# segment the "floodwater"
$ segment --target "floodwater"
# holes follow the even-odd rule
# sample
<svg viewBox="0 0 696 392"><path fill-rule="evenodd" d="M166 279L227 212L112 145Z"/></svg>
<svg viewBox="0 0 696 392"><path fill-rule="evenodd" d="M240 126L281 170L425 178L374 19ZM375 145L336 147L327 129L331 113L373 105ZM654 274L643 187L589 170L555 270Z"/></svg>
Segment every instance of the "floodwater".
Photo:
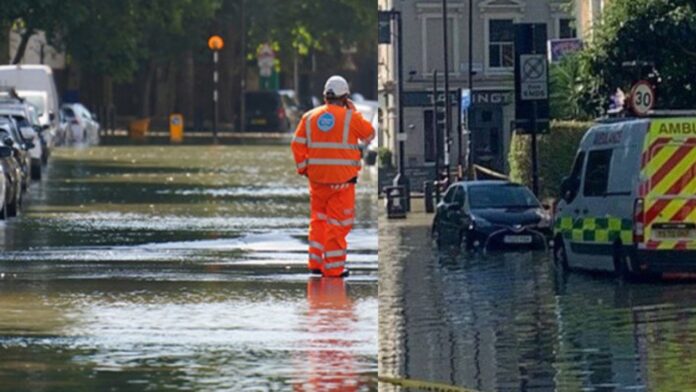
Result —
<svg viewBox="0 0 696 392"><path fill-rule="evenodd" d="M374 174L365 173L358 188L355 229L349 237L351 277L344 280L313 278L305 271L306 229L308 222L308 195L304 180L296 175L287 144L255 144L216 146L112 146L55 150L43 182L32 186L24 214L0 227L0 391L175 390L207 391L230 390L307 390L318 384L345 391L375 389L377 338L377 216Z"/></svg>
<svg viewBox="0 0 696 392"><path fill-rule="evenodd" d="M422 214L411 214L407 221L380 220L380 258L379 317L380 329L379 370L380 376L440 383L482 391L696 391L696 282L659 282L625 283L611 276L576 273L563 274L555 270L546 252L478 255L439 253L431 246L428 229L433 216ZM379 390L388 391L399 390L382 382Z"/></svg>

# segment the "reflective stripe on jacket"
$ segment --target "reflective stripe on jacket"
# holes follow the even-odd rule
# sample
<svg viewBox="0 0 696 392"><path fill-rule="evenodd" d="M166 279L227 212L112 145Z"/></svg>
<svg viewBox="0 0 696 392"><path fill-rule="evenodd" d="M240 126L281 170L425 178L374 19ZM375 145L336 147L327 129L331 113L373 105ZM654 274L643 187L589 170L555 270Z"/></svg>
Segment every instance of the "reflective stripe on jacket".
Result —
<svg viewBox="0 0 696 392"><path fill-rule="evenodd" d="M293 139L291 145L298 173L307 175L310 181L327 184L334 184L345 183L357 176L361 166L361 156L358 141L370 141L375 134L370 123L364 119L360 113L337 105L324 105L307 112L299 123Z"/></svg>

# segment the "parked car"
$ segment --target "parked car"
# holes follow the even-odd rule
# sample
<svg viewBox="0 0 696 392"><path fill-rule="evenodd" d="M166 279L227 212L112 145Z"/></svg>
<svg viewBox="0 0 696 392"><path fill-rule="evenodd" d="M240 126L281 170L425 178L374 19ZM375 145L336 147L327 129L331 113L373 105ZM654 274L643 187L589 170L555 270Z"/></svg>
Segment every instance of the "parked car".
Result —
<svg viewBox="0 0 696 392"><path fill-rule="evenodd" d="M551 235L551 215L527 187L511 182L510 181L471 181L454 183L447 190L442 201L438 204L432 227L432 234L439 247L450 245L458 246L465 245L467 250L499 248L545 248Z"/></svg>
<svg viewBox="0 0 696 392"><path fill-rule="evenodd" d="M22 167L23 158L22 157L23 151L14 143L13 132L14 125L10 119L0 117L0 164L5 180L5 191L2 195L4 200L3 209L0 213L0 217L11 217L16 216L22 203L25 180L27 176Z"/></svg>
<svg viewBox="0 0 696 392"><path fill-rule="evenodd" d="M62 104L61 111L68 125L64 135L66 144L99 144L99 139L100 125L97 120L95 115L88 110L83 104L79 103Z"/></svg>
<svg viewBox="0 0 696 392"><path fill-rule="evenodd" d="M599 122L585 133L569 175L561 184L561 199L556 207L555 222L554 259L558 267L608 271L627 278L638 275L696 273L696 216L693 212L696 205L696 167L693 160L696 155L696 117L677 117L668 113L654 113L657 117L637 119L611 119Z"/></svg>
<svg viewBox="0 0 696 392"><path fill-rule="evenodd" d="M39 125L33 122L33 118L30 112L30 106L26 103L22 103L6 101L0 102L0 116L5 116L12 117L16 124L20 135L20 140L24 145L29 147L30 167L30 177L34 180L41 180L42 164L44 156L43 148L43 144L40 139L39 133L36 129Z"/></svg>
<svg viewBox="0 0 696 392"><path fill-rule="evenodd" d="M284 132L293 131L300 119L299 104L295 104L289 96L287 92L281 94L281 91L259 91L249 92L245 93L246 117L244 123L244 131L259 132L269 131L270 132Z"/></svg>

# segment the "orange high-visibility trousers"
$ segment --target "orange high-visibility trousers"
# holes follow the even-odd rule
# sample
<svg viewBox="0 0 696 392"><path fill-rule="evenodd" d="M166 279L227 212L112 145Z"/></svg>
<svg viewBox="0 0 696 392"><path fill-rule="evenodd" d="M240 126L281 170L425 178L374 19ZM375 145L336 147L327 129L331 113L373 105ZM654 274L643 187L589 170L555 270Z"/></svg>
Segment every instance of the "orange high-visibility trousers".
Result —
<svg viewBox="0 0 696 392"><path fill-rule="evenodd" d="M309 233L308 237L309 243L309 255L308 269L313 270L320 270L323 276L330 277L340 277L344 272L347 255L347 243L346 238L352 227L354 220L355 184L351 183L330 185L310 182L310 205L311 211Z"/></svg>

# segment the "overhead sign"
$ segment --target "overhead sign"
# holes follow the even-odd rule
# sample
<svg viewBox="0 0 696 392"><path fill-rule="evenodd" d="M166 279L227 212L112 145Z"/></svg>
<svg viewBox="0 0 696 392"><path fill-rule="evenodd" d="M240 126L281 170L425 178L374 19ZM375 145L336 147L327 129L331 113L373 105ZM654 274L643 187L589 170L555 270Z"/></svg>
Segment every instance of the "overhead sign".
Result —
<svg viewBox="0 0 696 392"><path fill-rule="evenodd" d="M470 95L470 105L507 105L513 103L513 93L509 90L490 90L478 91L474 90ZM403 105L406 107L431 107L433 104L433 95L432 91L404 91L403 96ZM459 96L455 89L450 92L450 102L454 107L459 103ZM440 102L444 102L444 92L440 91L437 98Z"/></svg>
<svg viewBox="0 0 696 392"><path fill-rule="evenodd" d="M520 98L523 100L541 100L548 99L548 70L545 55L541 54L524 54L519 57L521 63L519 68L521 81L520 88Z"/></svg>
<svg viewBox="0 0 696 392"><path fill-rule="evenodd" d="M524 23L514 25L515 31L515 41L514 45L515 55L514 73L515 81L515 119L513 126L517 133L543 133L548 131L549 127L548 72L547 51L547 25L542 23Z"/></svg>
<svg viewBox="0 0 696 392"><path fill-rule="evenodd" d="M260 76L265 77L270 77L272 74L273 68L275 61L275 53L269 44L262 44L257 53L257 62L259 69Z"/></svg>
<svg viewBox="0 0 696 392"><path fill-rule="evenodd" d="M565 39L554 39L548 40L547 48L548 50L548 60L553 63L558 62L564 57L571 54L576 53L582 50L584 45L582 40L578 38L567 38Z"/></svg>
<svg viewBox="0 0 696 392"><path fill-rule="evenodd" d="M634 113L639 116L646 116L650 110L652 110L655 104L655 93L651 84L648 81L642 80L635 84L631 90L630 99L631 108Z"/></svg>

